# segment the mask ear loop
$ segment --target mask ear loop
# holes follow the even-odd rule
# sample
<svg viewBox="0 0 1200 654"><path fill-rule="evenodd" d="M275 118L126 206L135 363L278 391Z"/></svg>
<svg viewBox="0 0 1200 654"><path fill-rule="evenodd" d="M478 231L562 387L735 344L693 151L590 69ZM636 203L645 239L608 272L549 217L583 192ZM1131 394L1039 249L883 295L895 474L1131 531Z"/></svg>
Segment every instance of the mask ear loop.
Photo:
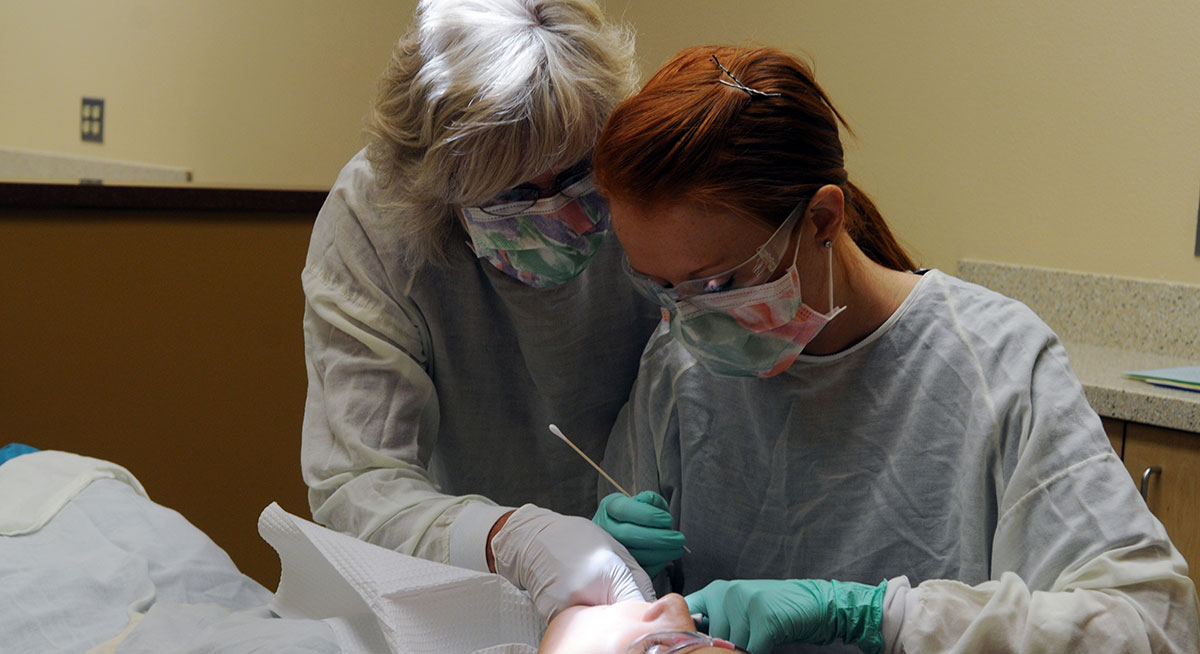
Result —
<svg viewBox="0 0 1200 654"><path fill-rule="evenodd" d="M829 280L829 310L831 313L834 309L833 277L832 260L832 242L830 239L826 239L823 244L827 251L827 272Z"/></svg>

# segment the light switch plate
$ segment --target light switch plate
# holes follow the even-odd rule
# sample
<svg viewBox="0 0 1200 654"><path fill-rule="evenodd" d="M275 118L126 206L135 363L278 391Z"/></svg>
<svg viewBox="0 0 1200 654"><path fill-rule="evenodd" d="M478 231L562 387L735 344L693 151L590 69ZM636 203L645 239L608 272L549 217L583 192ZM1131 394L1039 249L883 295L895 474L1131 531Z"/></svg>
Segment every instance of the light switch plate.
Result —
<svg viewBox="0 0 1200 654"><path fill-rule="evenodd" d="M80 126L81 138L84 141L103 143L104 127L104 100L99 98L82 97Z"/></svg>

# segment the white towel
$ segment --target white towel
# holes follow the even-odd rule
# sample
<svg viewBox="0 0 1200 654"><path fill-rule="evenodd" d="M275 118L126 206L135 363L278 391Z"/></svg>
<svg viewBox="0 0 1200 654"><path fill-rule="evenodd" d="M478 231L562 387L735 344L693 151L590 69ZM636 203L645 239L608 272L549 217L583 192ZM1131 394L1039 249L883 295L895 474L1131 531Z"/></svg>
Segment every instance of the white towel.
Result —
<svg viewBox="0 0 1200 654"><path fill-rule="evenodd" d="M126 483L142 496L147 494L138 480L126 468L110 462L66 452L50 450L44 450L22 455L9 460L0 468L0 535L13 536L37 531L53 518L65 505L92 482L98 479L115 479Z"/></svg>
<svg viewBox="0 0 1200 654"><path fill-rule="evenodd" d="M545 626L528 596L498 575L482 573L407 556L333 531L288 513L273 502L259 515L259 533L280 555L282 572L272 609L283 618L341 618L338 640L347 653L378 651L382 641L394 652L417 654L485 652L489 654L535 652Z"/></svg>

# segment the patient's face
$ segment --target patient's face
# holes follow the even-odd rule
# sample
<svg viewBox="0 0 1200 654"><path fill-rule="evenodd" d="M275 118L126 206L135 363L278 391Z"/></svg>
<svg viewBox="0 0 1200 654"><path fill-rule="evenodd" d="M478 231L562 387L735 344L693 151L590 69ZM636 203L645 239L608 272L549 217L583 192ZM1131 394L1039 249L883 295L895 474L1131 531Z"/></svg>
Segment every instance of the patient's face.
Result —
<svg viewBox="0 0 1200 654"><path fill-rule="evenodd" d="M538 654L625 654L633 641L647 634L662 631L694 631L696 627L683 598L677 594L669 594L654 602L630 601L598 606L575 606L564 610L551 621L541 642ZM688 650L689 654L705 652L719 652L729 654L728 649L701 648Z"/></svg>

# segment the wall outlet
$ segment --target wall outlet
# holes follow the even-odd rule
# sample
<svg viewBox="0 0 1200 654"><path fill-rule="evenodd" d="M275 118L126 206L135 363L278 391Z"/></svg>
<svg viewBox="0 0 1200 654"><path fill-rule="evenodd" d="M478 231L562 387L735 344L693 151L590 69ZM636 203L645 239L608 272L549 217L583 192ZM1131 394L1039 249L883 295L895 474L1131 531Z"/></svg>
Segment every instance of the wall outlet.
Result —
<svg viewBox="0 0 1200 654"><path fill-rule="evenodd" d="M99 98L82 97L80 128L82 141L103 143L104 107L104 100Z"/></svg>

